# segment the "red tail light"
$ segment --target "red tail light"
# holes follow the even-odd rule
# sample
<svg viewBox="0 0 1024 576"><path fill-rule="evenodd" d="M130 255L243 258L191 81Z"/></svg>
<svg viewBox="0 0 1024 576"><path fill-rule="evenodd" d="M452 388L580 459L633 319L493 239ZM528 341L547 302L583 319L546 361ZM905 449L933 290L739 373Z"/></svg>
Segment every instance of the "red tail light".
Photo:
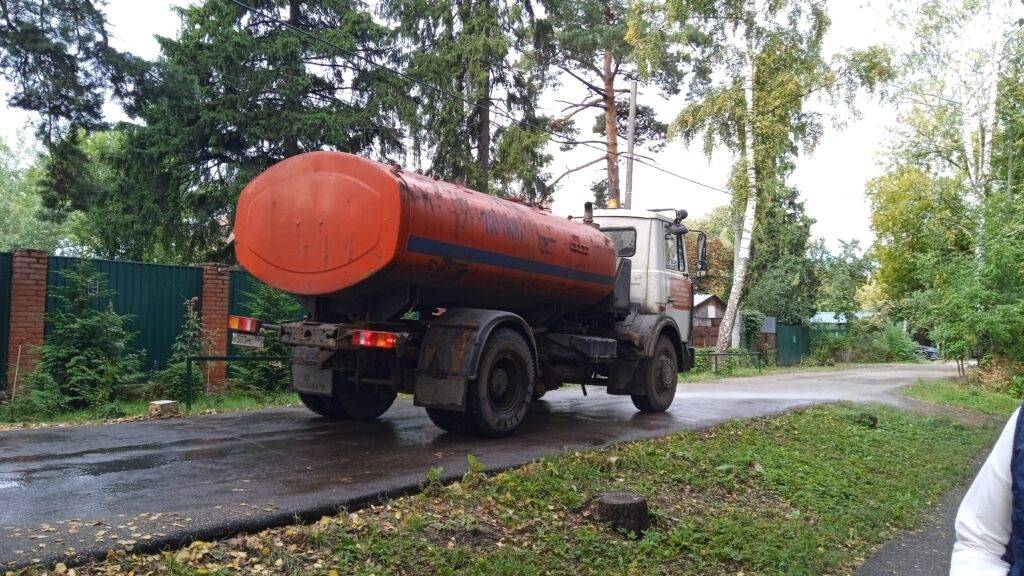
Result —
<svg viewBox="0 0 1024 576"><path fill-rule="evenodd" d="M260 327L260 321L255 318L231 315L228 319L228 326L230 330L238 332L253 333L258 332Z"/></svg>
<svg viewBox="0 0 1024 576"><path fill-rule="evenodd" d="M396 347L398 340L398 335L394 333L363 330L357 330L352 333L352 344L358 346L392 349Z"/></svg>

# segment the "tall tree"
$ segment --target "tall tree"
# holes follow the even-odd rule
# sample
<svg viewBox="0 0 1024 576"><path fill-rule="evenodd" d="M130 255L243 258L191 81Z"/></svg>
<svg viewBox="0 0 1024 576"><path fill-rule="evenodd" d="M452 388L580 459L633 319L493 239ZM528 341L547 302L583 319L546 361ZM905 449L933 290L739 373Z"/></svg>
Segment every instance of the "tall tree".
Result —
<svg viewBox="0 0 1024 576"><path fill-rule="evenodd" d="M548 120L537 115L537 103L542 90L549 84L550 41L547 23L535 14L533 3L502 0L460 0L453 2L432 2L425 0L384 0L380 5L380 15L393 24L403 53L404 72L417 80L410 88L416 104L416 113L409 117L415 163L444 179L463 182L474 189L536 201L545 200L549 194L544 184L543 170L551 157L543 152L548 136L542 128Z"/></svg>
<svg viewBox="0 0 1024 576"><path fill-rule="evenodd" d="M562 116L553 120L551 125L577 133L570 123L579 113L597 110L599 114L593 133L603 136L602 140L582 140L587 144L604 146L604 155L571 168L557 178L556 182L566 175L601 162L605 164L605 178L595 188L610 206L620 205L619 159L621 155L619 141L626 133L626 112L629 100L622 96L629 91L624 80L639 77L636 61L632 56L633 48L627 40L629 3L621 0L543 0L554 33L555 65L566 84L575 88L570 94L581 91L583 97L557 100L565 106ZM650 82L666 96L677 94L689 60L682 48L674 46L648 67L654 71L648 75ZM664 140L665 126L656 121L654 110L646 105L637 108L637 142ZM573 146L578 141L570 140L563 149Z"/></svg>
<svg viewBox="0 0 1024 576"><path fill-rule="evenodd" d="M1014 43L1020 49L1017 35L1021 15L1020 3L1013 0L925 0L910 13L899 13L896 21L912 34L913 44L904 55L897 94L898 101L935 117L942 116L949 119L951 130L942 134L945 160L963 171L974 194L981 195L988 191L990 185L994 135L996 131L996 101L1001 79ZM930 146L938 134L920 134L921 146Z"/></svg>
<svg viewBox="0 0 1024 576"><path fill-rule="evenodd" d="M119 52L110 46L102 0L6 0L0 3L0 75L12 84L8 105L35 113L36 132L48 155L44 177L38 181L48 208L67 208L61 200L70 195L88 195L78 177L88 161L78 146L80 137L91 130L105 127L103 107L110 95L126 101L133 91L135 79L145 70L147 64L139 58ZM51 212L51 216L60 216L62 212Z"/></svg>
<svg viewBox="0 0 1024 576"><path fill-rule="evenodd" d="M116 176L100 202L71 198L89 209L120 206L111 223L123 233L148 240L166 258L186 262L229 257L223 243L228 233L237 194L244 185L264 169L290 155L311 150L332 149L392 159L404 152L402 125L412 112L407 81L350 55L354 52L373 60L386 61L392 37L388 29L377 23L361 2L344 0L263 0L248 2L258 10L254 13L227 0L210 0L179 10L183 22L178 39L160 38L162 58L139 88L135 109L145 124L120 126L124 145L112 146L105 158ZM297 28L328 40L324 43L282 25L271 18L284 19Z"/></svg>
<svg viewBox="0 0 1024 576"><path fill-rule="evenodd" d="M699 57L716 72L691 85L691 102L679 113L669 132L689 142L701 137L708 155L720 144L739 153L731 184L734 194L734 272L728 307L720 329L719 348L723 349L736 340L736 317L749 282L748 273L752 254L757 253L757 231L763 215L758 205L767 203L783 208L781 214L802 210L785 182L797 153L813 148L820 137L825 116L804 109L811 98L817 95L850 103L858 87L873 89L892 74L887 51L878 49L842 54L829 60L822 51L822 41L830 24L822 0L791 0L761 3L755 0L669 0L664 3L643 3L636 12L635 34L631 36L641 60L659 59L670 45L686 41L696 33L708 38ZM795 256L804 258L806 243Z"/></svg>
<svg viewBox="0 0 1024 576"><path fill-rule="evenodd" d="M816 310L832 312L843 315L849 319L856 312L862 310L858 301L858 294L867 283L873 268L873 258L869 252L862 250L858 240L845 241L840 240L838 251L833 253L827 247L823 239L819 239L812 245L811 256L817 278L820 285L815 303Z"/></svg>
<svg viewBox="0 0 1024 576"><path fill-rule="evenodd" d="M66 137L74 137L78 128L93 128L104 124L102 105L109 90L121 95L130 87L126 82L133 67L141 64L136 58L118 52L109 45L106 20L102 10L104 2L89 0L6 0L0 3L0 74L13 85L8 105L38 113L37 133L41 141L48 146Z"/></svg>

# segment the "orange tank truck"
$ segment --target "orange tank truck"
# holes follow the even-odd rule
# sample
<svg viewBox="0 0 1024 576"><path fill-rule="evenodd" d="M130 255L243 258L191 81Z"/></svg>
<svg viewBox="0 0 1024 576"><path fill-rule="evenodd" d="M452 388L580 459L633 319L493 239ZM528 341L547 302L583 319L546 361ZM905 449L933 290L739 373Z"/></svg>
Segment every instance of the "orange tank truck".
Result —
<svg viewBox="0 0 1024 576"><path fill-rule="evenodd" d="M641 412L667 411L675 395L677 373L693 366L693 348L689 346L693 293L683 238L685 211L594 211L588 203L583 218L566 219L534 207L477 192L458 185L344 153L315 151L282 161L251 181L239 195L234 232L237 261L262 282L295 295L306 309L304 319L264 328L278 332L281 342L291 348L291 386L310 411L329 419L366 420L383 416L401 392L409 392L439 428L452 433L498 437L512 433L525 419L529 404L568 382L604 387L609 394L628 395ZM706 267L700 234L696 270Z"/></svg>
<svg viewBox="0 0 1024 576"><path fill-rule="evenodd" d="M613 288L616 259L611 239L589 225L555 216L549 212L349 154L334 152L314 152L284 160L253 180L240 194L235 224L235 240L237 260L256 277L274 287L297 295L357 299L411 286L420 305L494 307L523 312L555 304L577 311L608 298Z"/></svg>

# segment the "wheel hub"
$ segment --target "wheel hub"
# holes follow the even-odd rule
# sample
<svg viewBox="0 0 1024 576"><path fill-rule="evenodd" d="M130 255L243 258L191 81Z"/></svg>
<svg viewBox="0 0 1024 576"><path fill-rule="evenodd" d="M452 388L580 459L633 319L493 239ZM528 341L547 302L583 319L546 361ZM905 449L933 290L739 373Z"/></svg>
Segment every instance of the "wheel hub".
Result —
<svg viewBox="0 0 1024 576"><path fill-rule="evenodd" d="M509 385L509 376L506 370L502 368L497 368L492 374L489 383L489 389L492 396L496 398L500 398L508 391Z"/></svg>

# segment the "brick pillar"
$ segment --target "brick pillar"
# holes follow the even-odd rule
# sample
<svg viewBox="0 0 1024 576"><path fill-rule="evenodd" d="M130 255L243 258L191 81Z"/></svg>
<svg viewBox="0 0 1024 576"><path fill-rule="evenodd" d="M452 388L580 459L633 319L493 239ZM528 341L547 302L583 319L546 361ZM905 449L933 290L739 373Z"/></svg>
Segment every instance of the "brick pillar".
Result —
<svg viewBox="0 0 1024 576"><path fill-rule="evenodd" d="M226 266L217 264L203 264L202 308L202 322L205 344L204 353L208 355L226 355L228 346L227 334L228 308L229 271ZM226 364L222 362L209 362L204 367L204 373L207 377L206 390L210 392L223 392L226 388Z"/></svg>
<svg viewBox="0 0 1024 576"><path fill-rule="evenodd" d="M14 383L15 368L18 363L19 343L21 347L21 355L19 373L19 389L25 376L33 370L38 356L37 348L43 343L47 277L47 265L48 255L44 250L20 249L13 251L10 320L8 350L8 365L7 384L9 392Z"/></svg>

